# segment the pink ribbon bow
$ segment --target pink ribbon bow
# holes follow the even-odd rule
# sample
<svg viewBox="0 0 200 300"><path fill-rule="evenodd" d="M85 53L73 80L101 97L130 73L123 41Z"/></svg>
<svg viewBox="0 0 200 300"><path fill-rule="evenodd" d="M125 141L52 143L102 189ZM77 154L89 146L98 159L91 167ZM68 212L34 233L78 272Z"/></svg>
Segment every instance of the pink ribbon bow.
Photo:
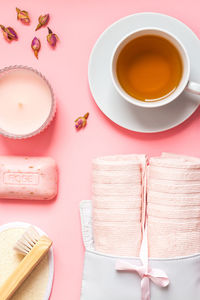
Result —
<svg viewBox="0 0 200 300"><path fill-rule="evenodd" d="M142 300L150 300L150 280L155 284L161 287L165 287L169 285L169 281L168 277L165 272L159 269L154 269L148 268L148 271L146 267L147 266L141 265L143 266L137 266L130 263L126 261L120 260L116 263L115 269L119 271L132 271L137 273L141 278L141 288Z"/></svg>

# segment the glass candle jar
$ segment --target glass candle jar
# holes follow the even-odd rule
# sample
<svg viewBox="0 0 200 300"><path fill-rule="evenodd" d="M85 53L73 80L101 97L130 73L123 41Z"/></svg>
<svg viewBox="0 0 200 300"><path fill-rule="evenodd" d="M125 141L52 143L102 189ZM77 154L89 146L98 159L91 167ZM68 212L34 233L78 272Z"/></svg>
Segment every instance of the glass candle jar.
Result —
<svg viewBox="0 0 200 300"><path fill-rule="evenodd" d="M0 134L7 137L12 138L19 139L31 137L43 131L49 124L55 115L56 107L56 103L51 85L49 83L45 77L39 72L30 67L22 66L11 66L0 70Z"/></svg>

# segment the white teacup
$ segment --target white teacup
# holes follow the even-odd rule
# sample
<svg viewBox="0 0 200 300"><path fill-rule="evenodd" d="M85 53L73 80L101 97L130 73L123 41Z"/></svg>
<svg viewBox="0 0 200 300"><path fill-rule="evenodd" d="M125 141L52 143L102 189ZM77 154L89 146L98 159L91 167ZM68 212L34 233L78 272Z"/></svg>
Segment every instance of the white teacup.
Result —
<svg viewBox="0 0 200 300"><path fill-rule="evenodd" d="M120 41L114 50L112 57L111 64L111 75L114 86L118 93L127 101L137 106L150 108L155 107L159 107L167 104L171 102L177 98L184 90L186 90L194 94L200 95L200 84L195 82L189 81L190 71L190 61L189 57L185 48L179 39L167 31L155 28L142 28L144 29L137 30L126 36ZM182 61L183 70L181 79L176 89L168 96L160 100L152 102L150 101L147 102L139 100L131 96L123 89L118 80L116 72L116 66L118 57L122 49L132 40L139 37L143 36L145 35L154 35L159 36L166 39L174 45L178 51Z"/></svg>

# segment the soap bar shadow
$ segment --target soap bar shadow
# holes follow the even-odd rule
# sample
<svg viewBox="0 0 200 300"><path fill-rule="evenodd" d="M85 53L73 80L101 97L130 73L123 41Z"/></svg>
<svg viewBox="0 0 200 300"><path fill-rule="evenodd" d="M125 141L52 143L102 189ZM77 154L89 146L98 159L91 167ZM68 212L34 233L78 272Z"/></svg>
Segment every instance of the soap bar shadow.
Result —
<svg viewBox="0 0 200 300"><path fill-rule="evenodd" d="M20 204L27 205L46 205L54 203L57 199L58 195L55 196L55 197L50 200L37 200L21 199L6 199L0 198L0 205L14 205L12 204L17 205L22 205Z"/></svg>

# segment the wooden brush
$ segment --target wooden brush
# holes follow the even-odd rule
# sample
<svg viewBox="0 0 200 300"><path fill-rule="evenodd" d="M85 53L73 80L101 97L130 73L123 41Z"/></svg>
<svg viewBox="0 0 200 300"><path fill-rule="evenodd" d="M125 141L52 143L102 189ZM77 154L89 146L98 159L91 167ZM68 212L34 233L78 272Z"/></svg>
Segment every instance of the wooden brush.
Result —
<svg viewBox="0 0 200 300"><path fill-rule="evenodd" d="M24 281L30 274L33 270L40 262L47 253L52 244L52 242L48 237L44 236L40 236L36 230L31 226L23 235L21 239L17 241L17 242L14 248L19 253L25 255L25 256L14 271L0 288L0 300L6 300L10 298L21 285Z"/></svg>

